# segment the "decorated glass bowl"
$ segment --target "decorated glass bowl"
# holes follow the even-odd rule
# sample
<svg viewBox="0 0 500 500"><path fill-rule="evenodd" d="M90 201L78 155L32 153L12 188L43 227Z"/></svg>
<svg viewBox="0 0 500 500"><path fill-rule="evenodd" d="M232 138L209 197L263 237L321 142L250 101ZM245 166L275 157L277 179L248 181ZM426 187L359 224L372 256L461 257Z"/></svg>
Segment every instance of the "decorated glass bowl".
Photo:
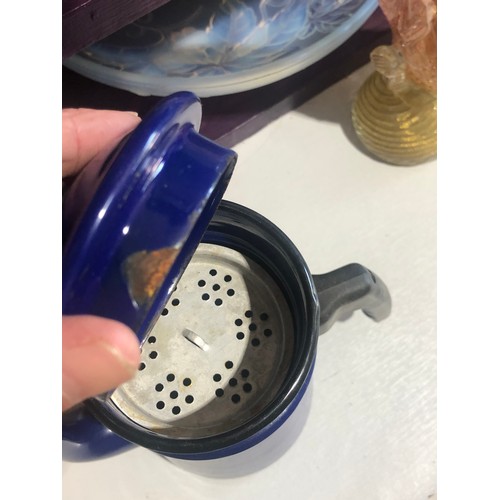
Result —
<svg viewBox="0 0 500 500"><path fill-rule="evenodd" d="M213 0L195 1L171 0L167 4L66 60L64 64L73 71L96 81L140 95L165 96L180 90L188 90L202 97L231 94L264 86L294 74L324 57L338 47L360 28L378 6L378 0Z"/></svg>

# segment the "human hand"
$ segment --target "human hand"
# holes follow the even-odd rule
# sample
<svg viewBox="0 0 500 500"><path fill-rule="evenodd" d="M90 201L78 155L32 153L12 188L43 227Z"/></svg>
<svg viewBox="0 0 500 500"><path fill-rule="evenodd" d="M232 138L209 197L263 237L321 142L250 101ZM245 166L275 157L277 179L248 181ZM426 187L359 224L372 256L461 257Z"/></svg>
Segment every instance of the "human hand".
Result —
<svg viewBox="0 0 500 500"><path fill-rule="evenodd" d="M123 324L110 319L83 315L79 316L62 316L62 411L67 410L85 399L114 388L132 377L138 368L140 357L139 342L133 331ZM72 175L91 162L102 162L123 137L132 131L140 123L140 119L135 113L86 109L64 109L62 113L62 177Z"/></svg>

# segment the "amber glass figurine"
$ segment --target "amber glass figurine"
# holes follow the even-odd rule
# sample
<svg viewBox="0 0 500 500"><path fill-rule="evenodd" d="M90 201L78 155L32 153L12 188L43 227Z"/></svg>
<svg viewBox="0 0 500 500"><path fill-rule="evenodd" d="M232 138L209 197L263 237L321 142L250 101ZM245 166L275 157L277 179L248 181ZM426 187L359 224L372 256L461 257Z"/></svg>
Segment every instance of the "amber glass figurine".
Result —
<svg viewBox="0 0 500 500"><path fill-rule="evenodd" d="M358 136L367 149L377 157L388 163L406 166L419 164L434 158L437 151L437 0L379 0L379 4L390 25L392 33L392 44L388 46L380 46L373 50L370 57L375 70L362 85L353 105L352 116L354 127Z"/></svg>

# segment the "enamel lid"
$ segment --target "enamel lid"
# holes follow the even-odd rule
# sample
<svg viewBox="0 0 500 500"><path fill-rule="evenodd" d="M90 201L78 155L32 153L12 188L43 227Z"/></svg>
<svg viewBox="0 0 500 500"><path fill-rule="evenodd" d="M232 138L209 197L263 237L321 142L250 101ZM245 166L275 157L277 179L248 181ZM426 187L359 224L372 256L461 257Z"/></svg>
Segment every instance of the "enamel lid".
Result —
<svg viewBox="0 0 500 500"><path fill-rule="evenodd" d="M110 318L123 322L133 329L141 341L162 310L200 241L224 193L236 162L236 154L198 134L201 118L201 103L191 92L180 92L162 100L100 166L89 165L80 172L64 193L62 214L63 218L62 315L91 314Z"/></svg>

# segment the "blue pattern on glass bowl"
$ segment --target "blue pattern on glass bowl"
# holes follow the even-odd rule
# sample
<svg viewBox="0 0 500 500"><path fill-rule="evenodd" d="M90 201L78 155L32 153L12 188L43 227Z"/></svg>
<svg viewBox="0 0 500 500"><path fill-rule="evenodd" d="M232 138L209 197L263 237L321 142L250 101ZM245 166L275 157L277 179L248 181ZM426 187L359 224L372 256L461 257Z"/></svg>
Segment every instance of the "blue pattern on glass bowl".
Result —
<svg viewBox="0 0 500 500"><path fill-rule="evenodd" d="M201 2L172 0L167 4L103 40L89 47L64 62L67 67L97 81L142 95L168 95L179 90L189 90L202 97L227 94L253 89L276 81L296 73L330 53L357 31L378 6L378 0L205 0Z"/></svg>

